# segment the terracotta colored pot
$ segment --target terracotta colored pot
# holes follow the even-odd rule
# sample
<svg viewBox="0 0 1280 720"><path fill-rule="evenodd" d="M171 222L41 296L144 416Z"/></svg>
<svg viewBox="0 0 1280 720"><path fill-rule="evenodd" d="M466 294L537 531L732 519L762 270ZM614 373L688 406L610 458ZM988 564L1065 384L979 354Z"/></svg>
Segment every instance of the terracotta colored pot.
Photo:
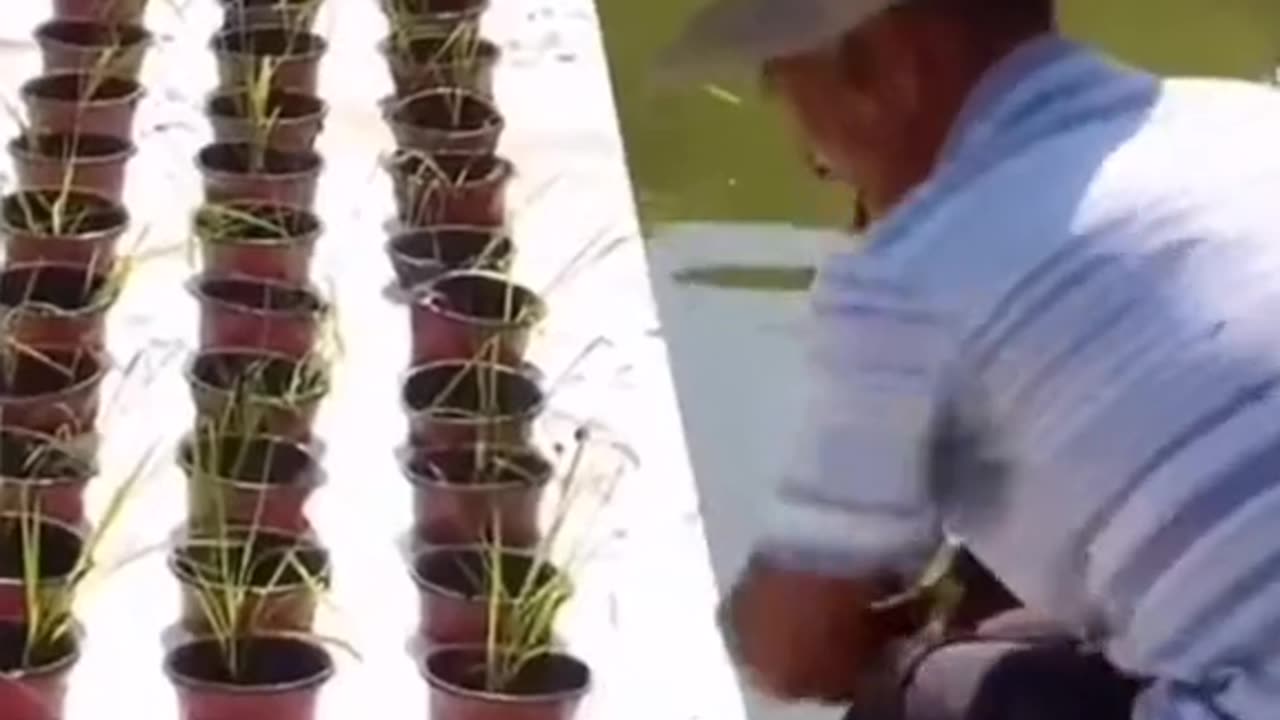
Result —
<svg viewBox="0 0 1280 720"><path fill-rule="evenodd" d="M420 603L419 636L430 645L486 643L489 634L490 604L500 597L497 613L502 615L513 612L518 601L533 602L530 598L543 597L550 599L550 592L569 592L568 580L556 567L534 553L510 549L498 551L488 546L471 545L467 546L430 546L419 549L415 554L411 571L413 580L418 589ZM505 590L490 590L490 584L495 578L499 565ZM560 583L560 589L548 590L552 583ZM542 642L552 642L549 634ZM539 639L530 637L530 645Z"/></svg>
<svg viewBox="0 0 1280 720"><path fill-rule="evenodd" d="M552 652L529 659L520 658L521 668L510 680L506 691L490 691L486 689L486 647L482 645L441 647L429 653L422 663L421 671L429 686L429 717L433 720L568 720L574 717L582 700L590 691L592 679L590 668L582 661L566 653Z"/></svg>
<svg viewBox="0 0 1280 720"><path fill-rule="evenodd" d="M9 263L46 261L72 263L105 273L115 264L117 242L129 225L129 215L122 205L105 197L79 191L64 192L59 189L36 189L17 192L0 198L0 231L4 236L6 259Z"/></svg>
<svg viewBox="0 0 1280 720"><path fill-rule="evenodd" d="M222 89L240 89L256 87L255 80L264 60L270 59L276 66L268 84L273 88L291 90L314 96L318 94L319 63L328 49L328 42L321 36L294 28L279 26L271 27L260 26L256 27L232 27L220 31L212 37L210 47L217 59L219 83Z"/></svg>
<svg viewBox="0 0 1280 720"><path fill-rule="evenodd" d="M188 525L194 527L217 527L217 523L230 523L302 534L310 530L304 507L314 491L323 481L323 471L314 450L309 446L282 438L263 436L226 435L213 432L199 432L185 437L179 447L178 462L188 479Z"/></svg>
<svg viewBox="0 0 1280 720"><path fill-rule="evenodd" d="M203 598L218 604L221 622L233 625L242 633L307 632L311 630L318 602L315 586L326 587L331 581L331 566L328 551L306 536L277 533L260 527L256 530L220 525L216 532L185 538L169 555L169 568L181 585L182 627L195 634L212 632ZM244 593L235 607L227 607L224 600L235 587Z"/></svg>
<svg viewBox="0 0 1280 720"><path fill-rule="evenodd" d="M323 231L323 223L317 215L304 209L282 205L239 201L230 203L204 205L197 211L194 221L195 234L199 238L203 259L203 271L206 275L246 277L300 284L307 280L316 242Z"/></svg>
<svg viewBox="0 0 1280 720"><path fill-rule="evenodd" d="M311 95L275 89L266 97L266 107L257 111L260 117L255 117L249 94L242 91L223 91L211 95L204 109L212 125L215 142L221 144L241 144L256 143L260 146L287 152L305 152L314 149L316 139L323 128L328 109L324 100Z"/></svg>
<svg viewBox="0 0 1280 720"><path fill-rule="evenodd" d="M23 84L20 90L31 130L37 133L49 133L101 135L130 139L137 107L144 93L143 87L135 80L117 77L96 77L92 74L64 73L53 73L39 76Z"/></svg>
<svg viewBox="0 0 1280 720"><path fill-rule="evenodd" d="M229 434L263 434L303 441L309 440L319 404L329 389L328 369L315 360L299 360L282 355L242 349L200 350L186 366L185 374L192 391L198 419L214 426L217 432Z"/></svg>
<svg viewBox="0 0 1280 720"><path fill-rule="evenodd" d="M28 605L26 596L25 555L31 551L39 553L38 566L34 569L39 579L40 594L67 592L67 586L80 558L85 542L84 536L72 526L47 517L19 512L0 515L0 621L25 622L28 616ZM32 533L36 547L28 547L24 538L26 533Z"/></svg>
<svg viewBox="0 0 1280 720"><path fill-rule="evenodd" d="M53 0L53 16L58 19L76 19L89 20L111 24L141 24L144 17L149 0Z"/></svg>
<svg viewBox="0 0 1280 720"><path fill-rule="evenodd" d="M22 135L10 141L8 148L18 179L19 189L56 188L66 187L92 193L118 201L123 199L127 164L136 152L135 146L128 140L112 136L53 134Z"/></svg>
<svg viewBox="0 0 1280 720"><path fill-rule="evenodd" d="M84 521L83 494L88 481L98 473L93 462L52 436L9 428L0 428L0 508L5 512L17 512L29 509L71 526L77 526Z"/></svg>
<svg viewBox="0 0 1280 720"><path fill-rule="evenodd" d="M436 88L401 99L393 97L384 99L381 104L384 119L390 127L398 147L404 150L415 150L430 154L447 151L481 154L491 154L496 151L505 123L496 106L491 99L473 92L452 88Z"/></svg>
<svg viewBox="0 0 1280 720"><path fill-rule="evenodd" d="M196 638L179 645L165 654L165 671L177 691L180 720L314 720L320 690L335 672L333 659L322 645L298 637L261 635L243 638L243 669L234 677L229 673L217 640L213 638Z"/></svg>
<svg viewBox="0 0 1280 720"><path fill-rule="evenodd" d="M0 270L0 322L10 338L20 346L105 349L105 315L118 297L117 288L113 287L106 276L95 274L78 265L47 263L11 263Z"/></svg>
<svg viewBox="0 0 1280 720"><path fill-rule="evenodd" d="M544 492L553 475L553 465L534 449L526 447L477 446L444 448L425 448L406 445L396 451L401 471L411 484L414 495L415 536L421 541L435 545L453 545L499 541L505 546L520 548L535 546L539 539L539 509Z"/></svg>
<svg viewBox="0 0 1280 720"><path fill-rule="evenodd" d="M303 32L309 32L313 28L323 0L218 0L223 9L223 28L252 27L283 27Z"/></svg>
<svg viewBox="0 0 1280 720"><path fill-rule="evenodd" d="M36 656L27 658L25 650L29 628L20 622L0 621L0 673L5 679L0 685L0 716L8 720L59 720L64 717L64 702L68 685L68 675L80 657L80 641L77 633L65 634Z"/></svg>
<svg viewBox="0 0 1280 720"><path fill-rule="evenodd" d="M31 348L0 358L0 425L60 436L78 436L95 431L100 387L110 364L103 353L84 349L46 348Z"/></svg>
<svg viewBox="0 0 1280 720"><path fill-rule="evenodd" d="M57 19L48 21L37 27L35 37L43 56L43 69L45 73L69 72L98 73L135 80L139 77L146 54L153 40L152 34L140 24L112 24L82 20Z"/></svg>
<svg viewBox="0 0 1280 720"><path fill-rule="evenodd" d="M380 8L392 27L398 27L420 31L432 31L445 34L460 27L478 27L481 17L490 7L490 0L378 0Z"/></svg>
<svg viewBox="0 0 1280 720"><path fill-rule="evenodd" d="M391 176L398 219L406 225L421 227L442 224L455 224L500 227L506 223L505 189L515 169L510 162L496 155L476 155L461 153L440 153L429 156L413 151L400 151L385 161L384 166Z"/></svg>
<svg viewBox="0 0 1280 720"><path fill-rule="evenodd" d="M309 209L313 207L319 177L323 167L323 158L313 151L287 152L269 149L255 151L250 144L215 144L206 145L197 155L197 166L203 177L205 201L212 203L225 203L235 201L247 201L288 205Z"/></svg>
<svg viewBox="0 0 1280 720"><path fill-rule="evenodd" d="M494 72L501 56L501 48L477 33L455 32L440 26L432 26L382 40L377 48L388 64L396 95L402 97L437 88L457 88L471 91L492 98L494 91Z"/></svg>
<svg viewBox="0 0 1280 720"><path fill-rule="evenodd" d="M547 316L546 302L532 289L511 281L501 274L482 270L463 270L443 274L416 290L410 313L412 346L411 363L418 364L441 360L484 361L516 366L523 361L529 344L532 329Z"/></svg>
<svg viewBox="0 0 1280 720"><path fill-rule="evenodd" d="M260 279L201 275L191 279L187 286L200 304L200 341L203 348L236 348L257 349L297 358L306 357L314 351L320 326L328 310L328 303L310 288Z"/></svg>
<svg viewBox="0 0 1280 720"><path fill-rule="evenodd" d="M505 445L525 445L531 437L533 422L544 406L544 394L536 382L526 373L511 367L486 363L443 361L417 366L406 374L402 387L402 403L409 417L410 437L413 444L424 446L453 446L486 443Z"/></svg>
<svg viewBox="0 0 1280 720"><path fill-rule="evenodd" d="M422 228L412 227L396 230L389 239L386 247L399 287L408 290L426 283L447 272L468 269L490 270L504 272L510 268L515 254L515 247L509 236L500 228L440 225Z"/></svg>

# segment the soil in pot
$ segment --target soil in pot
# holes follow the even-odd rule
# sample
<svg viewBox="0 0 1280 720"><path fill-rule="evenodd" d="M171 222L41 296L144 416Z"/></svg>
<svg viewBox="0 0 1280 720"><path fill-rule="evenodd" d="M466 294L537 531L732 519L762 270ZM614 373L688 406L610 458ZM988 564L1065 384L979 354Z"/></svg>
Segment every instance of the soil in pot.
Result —
<svg viewBox="0 0 1280 720"><path fill-rule="evenodd" d="M441 88L426 91L403 99L390 98L383 101L384 118L390 127L398 147L407 150L415 150L430 154L445 151L491 154L496 151L504 125L502 116L492 101L476 93L453 88Z"/></svg>
<svg viewBox="0 0 1280 720"><path fill-rule="evenodd" d="M0 675L6 679L0 683L0 716L8 720L58 720L64 717L63 710L68 674L79 658L79 639L75 633L66 633L32 651L28 649L29 627L21 622L0 621Z"/></svg>
<svg viewBox="0 0 1280 720"><path fill-rule="evenodd" d="M204 273L213 276L237 276L301 284L307 280L316 242L323 229L322 221L316 214L300 208L277 204L238 201L229 203L203 205L196 213L194 220L195 233L200 241Z"/></svg>
<svg viewBox="0 0 1280 720"><path fill-rule="evenodd" d="M300 360L282 355L242 349L219 349L200 351L186 367L186 377L191 386L199 420L211 424L218 432L228 434L263 434L308 441L319 403L329 390L328 369L315 359Z"/></svg>
<svg viewBox="0 0 1280 720"><path fill-rule="evenodd" d="M532 289L511 281L501 274L488 271L466 270L444 274L418 289L411 307L412 364L444 360L479 360L517 366L524 360L533 328L546 317L546 302Z"/></svg>
<svg viewBox="0 0 1280 720"><path fill-rule="evenodd" d="M212 534L186 539L171 554L168 565L181 584L183 627L194 633L212 633L206 607L216 607L221 624L234 626L244 633L279 631L305 632L311 630L318 601L318 590L329 585L331 574L330 560L327 550L302 536L270 531L264 528L233 528L221 524Z"/></svg>
<svg viewBox="0 0 1280 720"><path fill-rule="evenodd" d="M506 213L505 189L515 169L510 162L497 155L443 152L431 155L410 151L399 151L386 161L385 166L391 175L398 220L407 225L420 227L443 224L454 224L499 227L504 226Z"/></svg>
<svg viewBox="0 0 1280 720"><path fill-rule="evenodd" d="M251 27L284 27L300 32L309 32L313 27L323 0L218 0L223 9L223 29Z"/></svg>
<svg viewBox="0 0 1280 720"><path fill-rule="evenodd" d="M40 262L44 261L69 263L91 268L100 273L107 273L115 263L117 242L129 226L129 216L122 204L105 197L76 190L36 189L9 194L0 199L0 230L4 236L6 261L12 263Z"/></svg>
<svg viewBox="0 0 1280 720"><path fill-rule="evenodd" d="M379 48L388 64L396 95L403 98L423 91L440 88L456 88L471 91L487 97L493 97L494 72L501 55L500 47L475 32L459 32L454 29L438 28L436 32L417 32L410 34L394 34L380 43Z"/></svg>
<svg viewBox="0 0 1280 720"><path fill-rule="evenodd" d="M18 179L19 189L66 188L93 193L119 202L123 198L127 164L136 152L135 146L128 140L108 135L24 134L10 141L8 148Z"/></svg>
<svg viewBox="0 0 1280 720"><path fill-rule="evenodd" d="M94 350L40 347L10 350L0 356L0 425L66 437L80 436L95 431L100 386L108 368L106 356Z"/></svg>
<svg viewBox="0 0 1280 720"><path fill-rule="evenodd" d="M41 592L58 592L67 586L70 577L76 569L84 544L84 538L70 526L46 517L20 513L7 513L0 516L0 620L22 622L27 619L28 611L25 582L27 575L27 556L37 556L36 567L29 569L38 577Z"/></svg>
<svg viewBox="0 0 1280 720"><path fill-rule="evenodd" d="M403 447L398 452L401 470L413 487L414 501L415 534L418 539L438 546L500 541L504 546L522 548L535 546L539 540L539 508L543 494L553 475L553 466L542 454L529 447L505 447L481 445L472 447L438 448Z"/></svg>
<svg viewBox="0 0 1280 720"><path fill-rule="evenodd" d="M77 265L62 263L13 263L0 270L0 319L11 341L25 347L54 347L103 349L104 345L106 313L118 296L118 285L108 277Z"/></svg>
<svg viewBox="0 0 1280 720"><path fill-rule="evenodd" d="M58 19L80 19L112 24L140 24L144 17L149 0L53 0L54 17Z"/></svg>
<svg viewBox="0 0 1280 720"><path fill-rule="evenodd" d="M86 484L97 472L93 463L71 450L67 445L50 436L3 427L0 431L0 510L11 512L29 509L70 525L77 525L84 519L83 506L83 494Z"/></svg>
<svg viewBox="0 0 1280 720"><path fill-rule="evenodd" d="M104 135L127 139L131 139L135 112L145 90L136 80L90 73L53 73L39 76L25 83L21 88L20 93L26 107L30 128L37 133Z"/></svg>
<svg viewBox="0 0 1280 720"><path fill-rule="evenodd" d="M214 432L198 432L184 438L179 448L178 461L188 479L188 523L195 527L216 527L220 521L299 533L309 530L309 525L304 510L307 501L323 478L320 464L312 449L294 441L266 436L227 435Z"/></svg>
<svg viewBox="0 0 1280 720"><path fill-rule="evenodd" d="M36 28L35 39L42 52L44 73L69 72L94 73L137 80L147 51L153 40L152 34L140 24L113 24L86 20L62 19L49 21Z"/></svg>
<svg viewBox="0 0 1280 720"><path fill-rule="evenodd" d="M486 443L505 445L524 445L530 441L533 422L543 406L545 398L540 387L529 375L512 367L487 363L444 361L419 366L410 370L402 386L402 401L409 418L411 443L422 446L453 446Z"/></svg>
<svg viewBox="0 0 1280 720"><path fill-rule="evenodd" d="M413 579L419 591L420 605L419 635L430 644L487 643L491 606L495 597L501 599L499 613L509 613L522 606L526 613L532 613L535 606L551 609L553 601L561 602L568 597L569 585L566 577L543 558L533 553L506 549L499 551L487 546L427 547L416 554L412 569ZM529 638L529 642L552 642L549 628L546 638ZM492 586L499 578L503 584L500 589Z"/></svg>
<svg viewBox="0 0 1280 720"><path fill-rule="evenodd" d="M273 68L266 84L273 88L291 90L311 95L317 95L319 62L328 49L328 42L321 36L295 28L258 26L254 27L233 27L218 31L211 40L211 48L217 58L220 87L224 89L247 89L261 86L257 81L265 59L270 59Z"/></svg>
<svg viewBox="0 0 1280 720"><path fill-rule="evenodd" d="M243 91L224 91L212 95L206 105L206 113L212 124L215 142L225 144L250 143L277 150L295 152L312 150L323 127L328 107L322 99L311 95L283 90L273 90L261 101L255 102L251 93Z"/></svg>
<svg viewBox="0 0 1280 720"><path fill-rule="evenodd" d="M244 143L216 143L203 147L197 157L197 165L203 177L205 201L209 203L224 203L236 201L247 201L287 205L308 209L313 207L318 180L323 166L323 158L313 151L286 152Z"/></svg>
<svg viewBox="0 0 1280 720"><path fill-rule="evenodd" d="M510 267L515 253L515 247L509 236L500 228L492 228L444 225L421 228L404 228L393 233L388 242L387 249L398 284L403 290L409 290L432 280L443 273L458 270L490 270L504 272Z"/></svg>
<svg viewBox="0 0 1280 720"><path fill-rule="evenodd" d="M329 306L315 291L303 286L249 278L208 276L202 275L193 279L189 286L200 305L200 341L203 348L245 348L262 350L298 358L306 357L314 351L320 326Z"/></svg>
<svg viewBox="0 0 1280 720"><path fill-rule="evenodd" d="M216 638L197 638L179 645L168 652L165 659L165 671L177 690L180 720L314 720L319 691L335 672L334 660L323 646L301 637L258 635L236 638L234 648L239 659L233 673L224 650Z"/></svg>
<svg viewBox="0 0 1280 720"><path fill-rule="evenodd" d="M522 720L568 720L574 716L582 700L589 692L592 678L589 667L582 661L566 653L550 652L529 656L519 652L510 653L506 662L487 662L490 658L485 645L440 648L429 653L423 661L422 672L430 687L429 716L435 720L496 720L500 718L518 718ZM494 667L509 669L504 673L489 672Z"/></svg>

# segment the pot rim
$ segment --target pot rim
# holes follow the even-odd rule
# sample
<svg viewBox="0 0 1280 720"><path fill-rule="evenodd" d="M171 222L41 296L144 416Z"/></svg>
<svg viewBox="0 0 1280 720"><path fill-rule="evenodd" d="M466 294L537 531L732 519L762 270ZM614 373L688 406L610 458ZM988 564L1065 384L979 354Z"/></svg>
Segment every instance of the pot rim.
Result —
<svg viewBox="0 0 1280 720"><path fill-rule="evenodd" d="M36 515L38 523L42 525L51 525L75 538L79 545L76 562L68 573L41 579L39 583L39 587L47 587L65 585L76 570L76 565L79 561L79 554L84 552L84 547L87 541L86 533L73 525L43 513ZM0 577L0 587L6 587L21 586L25 584L23 578L6 578ZM19 511L0 511L0 520L8 520L30 514Z"/></svg>
<svg viewBox="0 0 1280 720"><path fill-rule="evenodd" d="M505 129L506 121L493 100L477 92L461 87L437 87L423 90L404 97L389 94L378 101L384 119L388 124L406 126L461 138L469 138L498 133ZM447 127L436 127L408 121L396 120L394 116L401 109L418 100L428 97L454 95L482 104L488 112L488 116L478 128L467 129Z"/></svg>
<svg viewBox="0 0 1280 720"><path fill-rule="evenodd" d="M393 230L384 244L385 252L394 258L416 267L446 266L446 264L435 258L426 258L406 253L398 245L406 238L425 233L442 233L453 232L481 234L487 235L490 241L505 245L510 249L505 255L505 259L509 261L515 254L515 246L509 233L503 227L469 224L446 224L404 227ZM503 259L501 255L494 259Z"/></svg>
<svg viewBox="0 0 1280 720"><path fill-rule="evenodd" d="M324 585L331 581L333 570L333 561L328 549L316 539L300 533L290 533L277 528L260 526L254 530L255 537L267 535L292 539L297 541L296 546L308 550L317 550L324 557L324 566L314 580ZM178 557L181 551L189 542L203 537L197 532L180 538L167 555L166 564L171 574L185 587L199 587L203 584L196 582L191 573L184 572L180 566ZM246 593L259 597L268 597L285 595L301 589L310 589L310 585L304 579L294 583L278 584L270 588L259 588L247 583L244 589ZM222 529L232 540L233 533L253 529L250 525L237 523L228 525ZM228 587L229 583L209 581L204 586L223 588Z"/></svg>
<svg viewBox="0 0 1280 720"><path fill-rule="evenodd" d="M21 159L28 162L32 161L61 162L71 166L98 165L125 162L135 156L138 150L136 144L131 140L102 135L98 137L122 141L124 146L118 150L109 154L100 156L90 156L76 155L69 158L60 158L42 154L32 149L21 147L22 140L27 136L21 135L10 140L7 145L8 152L14 159ZM42 133L40 137L57 137L67 135L73 135L73 133ZM88 137L92 134L80 134L80 137Z"/></svg>
<svg viewBox="0 0 1280 720"><path fill-rule="evenodd" d="M79 233L51 233L13 225L4 212L0 212L0 230L11 233L17 233L40 238L52 238L89 243L101 241L123 234L128 228L131 222L131 217L126 206L104 195L81 190L71 190L67 197L78 196L85 198L92 198L103 203L103 210L118 213L121 222L109 228ZM58 194L62 192L62 188L44 187L34 187L9 193L0 197L0 205L6 204L13 198L23 195Z"/></svg>
<svg viewBox="0 0 1280 720"><path fill-rule="evenodd" d="M213 385L196 376L194 368L201 358L213 355L230 356L248 356L256 358L283 361L296 367L309 363L307 358L299 359L286 354L263 349L226 347L200 349L190 355L184 367L184 377L190 386L203 392L224 395L231 393L230 388ZM321 373L322 381L316 388L298 396L293 404L276 397L268 397L260 394L250 397L249 401L264 405L289 409L295 409L307 404L319 402L329 391L332 380L329 369L325 368Z"/></svg>
<svg viewBox="0 0 1280 720"><path fill-rule="evenodd" d="M543 321L550 312L546 301L541 295L528 286L509 279L501 272L483 269L458 269L444 272L427 282L414 288L412 301L414 306L424 308L442 317L459 322L488 328L509 329L526 329L534 327ZM460 277L478 277L487 280L498 280L526 294L531 300L533 311L516 318L505 320L483 318L441 307L438 300L440 294L433 294L433 289L440 284Z"/></svg>
<svg viewBox="0 0 1280 720"><path fill-rule="evenodd" d="M141 22L130 21L114 23L104 23L89 19L72 17L64 18L54 17L41 23L33 30L33 37L42 46L47 45L78 49L105 49L116 46L122 50L129 50L148 47L154 44L154 34ZM111 26L136 33L138 38L132 42L123 42L118 45L84 44L70 42L47 36L50 29L59 26L90 26L94 27Z"/></svg>
<svg viewBox="0 0 1280 720"><path fill-rule="evenodd" d="M328 40L318 33L298 28L292 28L285 24L268 23L260 25L223 27L217 30L210 39L208 47L217 57L243 57L262 58L266 57L281 58L281 62L287 62L319 59L326 54L329 48ZM312 45L311 50L304 52L292 52L281 54L228 50L220 46L220 40L235 34L252 34L272 31L299 36L308 36L308 40Z"/></svg>
<svg viewBox="0 0 1280 720"><path fill-rule="evenodd" d="M64 452L77 465L75 477L56 478L44 476L28 478L0 475L0 487L9 484L41 488L65 486L85 485L97 475L99 471L96 463L69 452ZM29 441L39 443L54 443L58 439L50 434L14 427L0 427L0 436L16 436Z"/></svg>
<svg viewBox="0 0 1280 720"><path fill-rule="evenodd" d="M219 307L233 310L238 313L262 317L312 317L317 318L322 317L329 311L330 303L316 290L309 285L295 284L251 276L209 275L201 273L188 278L184 284L189 293L201 304L209 303ZM203 290L203 283L227 281L266 286L289 291L299 291L308 295L317 302L317 308L304 311L251 307L210 296Z"/></svg>
<svg viewBox="0 0 1280 720"><path fill-rule="evenodd" d="M465 450L472 446L461 445L432 447L428 446L415 446L411 443L405 442L396 447L393 451L402 474L411 485L420 488L441 488L464 494L511 490L539 490L549 486L555 474L554 466L543 454L534 448L508 443L481 443L485 448L500 451L513 451L535 456L547 464L548 472L540 473L535 483L526 483L515 480L504 482L482 483L451 483L438 477L416 472L409 467L410 461L417 451L434 451Z"/></svg>
<svg viewBox="0 0 1280 720"><path fill-rule="evenodd" d="M584 668L586 679L581 687L557 692L523 695L508 694L497 692L468 689L439 677L430 671L429 663L432 658L448 652L475 652L484 657L486 650L485 646L473 644L445 644L432 647L421 659L418 664L421 676L433 688L470 699L505 705L524 705L576 700L580 700L592 691L593 677L589 664L571 653L561 650L548 650L545 655L569 661Z"/></svg>
<svg viewBox="0 0 1280 720"><path fill-rule="evenodd" d="M202 244L263 247L286 247L314 245L326 229L324 219L316 213L304 207L277 202L237 200L221 202L203 202L192 214L191 219L192 231ZM213 239L202 236L199 231L198 221L201 214L216 206L224 206L232 208L274 208L304 216L315 225L314 229L298 234L285 237L261 239L238 238Z"/></svg>
<svg viewBox="0 0 1280 720"><path fill-rule="evenodd" d="M56 71L47 73L42 73L24 82L19 89L20 96L27 100L36 99L42 102L67 105L96 107L129 104L137 104L146 94L146 87L137 79L119 76L112 76L108 79L130 84L132 88L122 96L96 99L83 99L49 98L36 95L34 89L38 84L65 77L92 77L91 73L72 71Z"/></svg>
<svg viewBox="0 0 1280 720"><path fill-rule="evenodd" d="M492 550L480 543L463 543L424 544L415 548L412 552L408 566L410 578L418 590L465 602L487 602L486 598L475 598L421 577L418 571L418 565L425 556L446 553L455 553L482 556ZM512 556L533 560L537 554L533 549L516 547L501 547L501 553L505 556ZM543 567L547 568L568 582L568 578L560 567L548 559L543 563ZM500 605L512 605L508 602L501 602Z"/></svg>
<svg viewBox="0 0 1280 720"><path fill-rule="evenodd" d="M332 678L336 671L336 664L328 651L321 643L289 634L265 632L247 634L241 637L254 638L274 638L319 649L326 659L325 668L312 676L291 682L249 686L211 681L199 680L178 672L173 666L173 656L180 648L217 641L215 636L203 634L188 638L165 653L164 669L171 682L180 687L189 690L212 691L230 695L263 695L280 694L317 688Z"/></svg>
<svg viewBox="0 0 1280 720"><path fill-rule="evenodd" d="M88 377L62 389L35 395L17 395L0 390L0 404L21 405L27 405L47 402L50 398L68 396L84 390L95 383L100 382L110 370L110 358L106 351L84 347L78 348L51 348L61 350L70 350L92 356L97 364L95 371Z"/></svg>
<svg viewBox="0 0 1280 720"><path fill-rule="evenodd" d="M262 440L281 445L286 445L306 455L309 465L309 471L300 475L307 479L301 482L279 483L256 482L230 478L218 473L203 473L209 481L241 490L257 491L274 488L282 489L291 488L315 489L325 484L327 480L327 476L317 454L308 444L296 441L283 436L266 433L229 433L222 437L242 439L247 441ZM188 461L185 451L195 443L195 431L189 431L180 438L176 454L176 462L189 478L194 470L194 461Z"/></svg>
<svg viewBox="0 0 1280 720"><path fill-rule="evenodd" d="M538 394L537 401L527 408L518 412L487 416L481 419L463 418L435 418L432 422L449 425L482 425L526 419L535 417L541 413L546 404L546 397L541 386L520 369L507 364L484 361L466 361L443 360L418 364L410 368L402 374L400 383L402 408L412 418L433 415L433 408L412 408L404 396L403 387L417 374L450 367L460 370L467 368L484 368L519 378L535 388Z"/></svg>
<svg viewBox="0 0 1280 720"><path fill-rule="evenodd" d="M445 151L437 153L423 153L419 151L408 151L400 149L382 159L383 168L393 175L402 174L407 181L419 180L419 174L403 173L395 167L398 159L414 158L418 155L466 157L490 156L495 160L492 169L482 177L468 179L459 183L451 181L446 187L453 190L474 188L489 184L505 182L515 174L515 164L503 155L496 153L479 153L452 151Z"/></svg>
<svg viewBox="0 0 1280 720"><path fill-rule="evenodd" d="M83 307L71 310L56 307L48 303L38 303L26 302L11 306L0 301L0 318L12 313L47 318L70 319L81 319L106 313L118 299L121 293L121 288L114 288L112 292ZM103 273L93 273L91 269L76 263L42 260L8 263L0 267L0 277L9 272L25 270L33 268L50 268L80 271L101 277Z"/></svg>
<svg viewBox="0 0 1280 720"><path fill-rule="evenodd" d="M81 658L81 647L85 634L83 627L79 621L73 618L72 625L69 635L73 639L71 649L65 656L36 667L19 669L7 675L8 680L39 679L66 672ZM5 619L0 621L0 626L25 627L27 623L19 620Z"/></svg>
<svg viewBox="0 0 1280 720"><path fill-rule="evenodd" d="M394 8L389 4L395 0L380 0L379 7L389 20L394 21L395 16L403 16L415 19L410 23L406 23L413 27L419 27L423 25L433 25L452 26L473 19L477 19L490 9L491 3L487 0L483 0L470 9L457 10L395 13Z"/></svg>
<svg viewBox="0 0 1280 720"><path fill-rule="evenodd" d="M195 157L195 164L199 172L206 177L261 177L277 181L313 178L321 175L325 167L324 157L314 150L301 150L293 151L273 150L273 152L292 155L305 155L315 163L311 168L286 172L243 172L213 168L209 166L204 154L217 148L234 147L249 147L251 143L226 143L212 142L202 147Z"/></svg>
<svg viewBox="0 0 1280 720"><path fill-rule="evenodd" d="M377 49L384 58L390 62L399 62L399 64L423 67L439 66L450 67L465 66L469 64L463 59L447 62L428 60L421 60L398 52L395 46L395 35L386 35L378 42ZM502 47L488 38L481 36L477 36L477 44L482 49L473 56L479 61L470 64L489 67L496 66L504 55ZM410 37L410 41L437 37L441 35L425 34ZM414 15L411 17L443 17L443 15ZM463 22L467 21L464 15Z"/></svg>
<svg viewBox="0 0 1280 720"><path fill-rule="evenodd" d="M279 117L274 122L278 125L299 125L313 122L327 118L330 110L330 105L323 97L300 91L283 88L273 88L270 94L315 100L319 105L315 111L300 116L288 117ZM233 98L247 93L243 90L229 89L217 89L207 94L204 106L205 114L212 120L248 121L243 115L231 115L218 113L214 108L214 104L217 100L225 98Z"/></svg>

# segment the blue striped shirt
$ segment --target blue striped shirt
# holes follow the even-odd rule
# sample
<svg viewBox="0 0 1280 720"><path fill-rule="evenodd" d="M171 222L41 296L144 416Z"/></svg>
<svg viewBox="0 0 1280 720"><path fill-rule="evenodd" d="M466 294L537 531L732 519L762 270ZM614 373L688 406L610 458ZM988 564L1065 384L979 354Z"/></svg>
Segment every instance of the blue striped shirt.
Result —
<svg viewBox="0 0 1280 720"><path fill-rule="evenodd" d="M872 231L868 249L833 255L821 268L812 293L814 386L798 455L782 485L760 550L798 568L851 574L878 568L917 573L946 537L962 540L1028 604L1099 638L1118 667L1155 680L1135 710L1137 720L1270 720L1280 716L1280 355L1280 95L1260 86L1227 80L1163 79L1115 63L1066 40L1042 37L1024 46L989 73L968 103L933 176Z"/></svg>

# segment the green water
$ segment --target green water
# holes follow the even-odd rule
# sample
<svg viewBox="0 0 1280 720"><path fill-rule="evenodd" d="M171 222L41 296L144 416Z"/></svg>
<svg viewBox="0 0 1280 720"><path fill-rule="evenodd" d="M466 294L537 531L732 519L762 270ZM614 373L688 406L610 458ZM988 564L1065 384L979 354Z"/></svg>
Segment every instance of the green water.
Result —
<svg viewBox="0 0 1280 720"><path fill-rule="evenodd" d="M697 0L598 0L632 176L642 217L647 224L678 220L784 221L799 224L833 225L847 221L849 203L808 176L773 110L747 81L727 86L738 100L733 103L700 87L676 91L656 83L651 69L655 53L671 39ZM1280 56L1280 0L1063 0L1060 11L1071 34L1097 43L1126 60L1166 73L1259 76Z"/></svg>

